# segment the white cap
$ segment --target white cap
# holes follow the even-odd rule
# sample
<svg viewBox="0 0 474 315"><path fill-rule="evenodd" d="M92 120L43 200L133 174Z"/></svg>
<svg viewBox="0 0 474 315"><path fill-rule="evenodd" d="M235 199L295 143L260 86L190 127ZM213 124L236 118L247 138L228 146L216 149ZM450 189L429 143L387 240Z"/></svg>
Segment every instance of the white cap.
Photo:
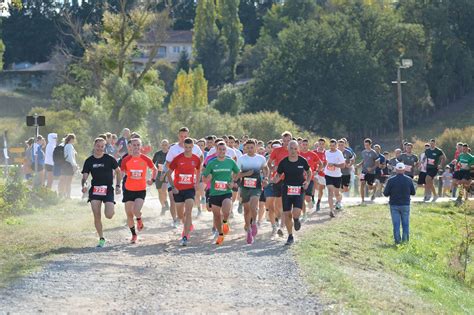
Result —
<svg viewBox="0 0 474 315"><path fill-rule="evenodd" d="M405 164L401 162L397 163L395 168L397 169L395 170L405 170Z"/></svg>

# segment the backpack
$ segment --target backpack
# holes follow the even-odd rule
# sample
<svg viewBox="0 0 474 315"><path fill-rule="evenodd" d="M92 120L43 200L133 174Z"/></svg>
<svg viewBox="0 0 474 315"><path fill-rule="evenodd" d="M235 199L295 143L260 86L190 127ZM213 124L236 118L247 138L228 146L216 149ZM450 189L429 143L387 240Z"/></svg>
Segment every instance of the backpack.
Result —
<svg viewBox="0 0 474 315"><path fill-rule="evenodd" d="M53 159L54 165L56 165L60 166L64 164L66 160L65 161L64 150L64 145L59 145L55 147L53 151Z"/></svg>

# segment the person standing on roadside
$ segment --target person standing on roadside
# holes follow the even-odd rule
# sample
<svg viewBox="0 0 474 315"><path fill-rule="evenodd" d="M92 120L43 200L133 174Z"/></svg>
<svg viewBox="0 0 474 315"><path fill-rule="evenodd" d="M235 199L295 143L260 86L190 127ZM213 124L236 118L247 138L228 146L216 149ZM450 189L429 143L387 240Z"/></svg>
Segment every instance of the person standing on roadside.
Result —
<svg viewBox="0 0 474 315"><path fill-rule="evenodd" d="M45 164L46 178L47 182L46 187L50 189L52 188L52 186L54 178L54 169L53 152L57 144L57 134L55 133L49 133L48 136L48 142L46 146L45 155Z"/></svg>
<svg viewBox="0 0 474 315"><path fill-rule="evenodd" d="M73 177L78 168L76 160L76 155L77 153L74 147L74 144L77 137L73 134L69 134L63 139L64 147L64 162L61 168L61 176L60 181L58 187L59 194L63 197L69 199L71 198L71 186Z"/></svg>
<svg viewBox="0 0 474 315"><path fill-rule="evenodd" d="M395 244L399 244L402 242L409 242L409 227L410 205L410 196L415 196L415 190L412 179L409 176L405 175L405 163L400 162L395 166L396 174L388 180L383 193L386 197L389 197L389 203L393 227L393 233ZM400 223L402 227L402 236L400 236Z"/></svg>

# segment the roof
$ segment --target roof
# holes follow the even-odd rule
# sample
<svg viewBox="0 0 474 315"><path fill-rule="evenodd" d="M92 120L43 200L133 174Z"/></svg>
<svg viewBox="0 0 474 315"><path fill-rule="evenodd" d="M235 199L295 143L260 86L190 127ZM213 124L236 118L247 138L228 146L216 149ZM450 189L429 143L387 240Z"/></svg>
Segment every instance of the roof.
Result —
<svg viewBox="0 0 474 315"><path fill-rule="evenodd" d="M168 31L167 34L168 38L163 42L170 43L192 43L193 37L193 32L191 31Z"/></svg>
<svg viewBox="0 0 474 315"><path fill-rule="evenodd" d="M24 72L44 71L55 71L56 69L56 67L52 62L48 61L49 62L38 63L31 66L31 67L20 69L15 70L15 71Z"/></svg>

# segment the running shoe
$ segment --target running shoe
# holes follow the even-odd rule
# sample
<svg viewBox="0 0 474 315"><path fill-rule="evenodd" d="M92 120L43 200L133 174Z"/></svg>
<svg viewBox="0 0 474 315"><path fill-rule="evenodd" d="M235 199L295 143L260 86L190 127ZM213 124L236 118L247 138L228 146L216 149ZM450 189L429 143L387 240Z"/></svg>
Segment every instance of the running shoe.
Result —
<svg viewBox="0 0 474 315"><path fill-rule="evenodd" d="M137 219L137 229L138 231L142 231L144 227L143 220L144 219Z"/></svg>
<svg viewBox="0 0 474 315"><path fill-rule="evenodd" d="M216 242L216 245L222 245L222 244L224 240L224 236L222 235L218 235Z"/></svg>
<svg viewBox="0 0 474 315"><path fill-rule="evenodd" d="M272 236L275 236L277 233L278 228L276 224L273 224L272 227Z"/></svg>
<svg viewBox="0 0 474 315"><path fill-rule="evenodd" d="M252 244L253 242L253 238L251 229L250 228L247 232L247 236L246 241L247 239L247 244Z"/></svg>
<svg viewBox="0 0 474 315"><path fill-rule="evenodd" d="M285 245L292 245L294 243L294 239L293 235L289 235L287 241Z"/></svg>
<svg viewBox="0 0 474 315"><path fill-rule="evenodd" d="M137 235L132 235L131 242L133 244L135 244L136 243L138 238Z"/></svg>
<svg viewBox="0 0 474 315"><path fill-rule="evenodd" d="M213 227L212 230L213 235L213 239L218 239L216 238L220 235L219 234L217 229Z"/></svg>
<svg viewBox="0 0 474 315"><path fill-rule="evenodd" d="M340 202L336 202L335 208L337 209L335 210L339 210L342 209L342 206Z"/></svg>
<svg viewBox="0 0 474 315"><path fill-rule="evenodd" d="M239 202L237 210L239 214L242 214L243 210L242 203Z"/></svg>
<svg viewBox="0 0 474 315"><path fill-rule="evenodd" d="M307 214L305 213L301 215L303 216L300 217L300 221L303 222L307 220Z"/></svg>
<svg viewBox="0 0 474 315"><path fill-rule="evenodd" d="M97 247L101 248L104 247L106 242L105 239L101 238L98 243Z"/></svg>
<svg viewBox="0 0 474 315"><path fill-rule="evenodd" d="M299 219L300 218L293 218L294 223L294 227L296 231L299 231L301 227L301 223Z"/></svg>
<svg viewBox="0 0 474 315"><path fill-rule="evenodd" d="M332 210L331 209L329 214L331 218L334 218L335 216L335 212Z"/></svg>
<svg viewBox="0 0 474 315"><path fill-rule="evenodd" d="M223 223L222 228L222 232L223 230L224 235L226 235L230 232L230 228L228 223Z"/></svg>
<svg viewBox="0 0 474 315"><path fill-rule="evenodd" d="M277 233L280 237L284 237L282 236L284 235L282 230L279 228L277 232Z"/></svg>
<svg viewBox="0 0 474 315"><path fill-rule="evenodd" d="M374 201L376 197L375 193L376 194L375 192L374 192L371 197L371 201Z"/></svg>
<svg viewBox="0 0 474 315"><path fill-rule="evenodd" d="M172 221L171 225L173 228L178 228L179 224L179 219L175 219L177 220L173 220L173 223Z"/></svg>
<svg viewBox="0 0 474 315"><path fill-rule="evenodd" d="M181 242L180 241L181 246L187 246L187 237L185 236L183 236Z"/></svg>
<svg viewBox="0 0 474 315"><path fill-rule="evenodd" d="M316 206L316 210L314 211L319 212L321 210L320 203L317 203Z"/></svg>
<svg viewBox="0 0 474 315"><path fill-rule="evenodd" d="M202 212L201 208L199 206L197 209L197 213L196 217L199 218L201 216Z"/></svg>
<svg viewBox="0 0 474 315"><path fill-rule="evenodd" d="M438 198L437 194L436 197L435 195L431 201L432 202L436 202Z"/></svg>
<svg viewBox="0 0 474 315"><path fill-rule="evenodd" d="M251 232L253 237L255 237L257 235L258 231L258 229L257 224L251 224Z"/></svg>

